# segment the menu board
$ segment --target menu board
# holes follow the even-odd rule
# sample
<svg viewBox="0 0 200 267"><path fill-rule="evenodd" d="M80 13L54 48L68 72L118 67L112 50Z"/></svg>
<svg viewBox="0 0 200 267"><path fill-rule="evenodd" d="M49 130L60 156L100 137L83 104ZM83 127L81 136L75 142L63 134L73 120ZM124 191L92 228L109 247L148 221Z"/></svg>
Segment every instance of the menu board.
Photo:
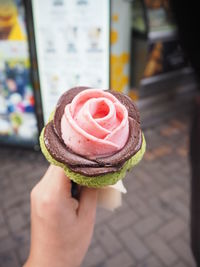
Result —
<svg viewBox="0 0 200 267"><path fill-rule="evenodd" d="M109 88L109 45L110 23L110 5L108 0L32 0L32 5L38 64L44 120L46 123L60 95L65 91L76 86L86 86L98 88Z"/></svg>
<svg viewBox="0 0 200 267"><path fill-rule="evenodd" d="M30 78L30 65L25 16L24 6L20 0L0 0L0 142L9 143L32 144L36 144L38 135L37 128L37 122L34 110L34 101L33 90Z"/></svg>

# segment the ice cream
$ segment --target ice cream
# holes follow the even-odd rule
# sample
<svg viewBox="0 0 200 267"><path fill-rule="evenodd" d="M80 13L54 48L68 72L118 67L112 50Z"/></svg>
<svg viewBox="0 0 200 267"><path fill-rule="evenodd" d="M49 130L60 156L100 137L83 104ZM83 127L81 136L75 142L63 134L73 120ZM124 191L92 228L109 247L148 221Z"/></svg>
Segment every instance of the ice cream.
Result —
<svg viewBox="0 0 200 267"><path fill-rule="evenodd" d="M41 149L49 162L62 167L69 178L81 185L85 185L93 187L102 187L114 184L125 176L126 171L138 163L141 159L145 151L145 141L140 128L139 114L135 105L130 98L122 94L109 90L102 90L90 89L86 87L77 87L69 90L61 96L52 117L41 133L40 139Z"/></svg>
<svg viewBox="0 0 200 267"><path fill-rule="evenodd" d="M110 93L95 89L87 89L75 96L71 103L66 105L64 113L61 120L61 126L62 138L67 147L76 153L83 156L89 157L101 157L111 155L123 148L128 138L129 131L128 112L124 105L114 96Z"/></svg>

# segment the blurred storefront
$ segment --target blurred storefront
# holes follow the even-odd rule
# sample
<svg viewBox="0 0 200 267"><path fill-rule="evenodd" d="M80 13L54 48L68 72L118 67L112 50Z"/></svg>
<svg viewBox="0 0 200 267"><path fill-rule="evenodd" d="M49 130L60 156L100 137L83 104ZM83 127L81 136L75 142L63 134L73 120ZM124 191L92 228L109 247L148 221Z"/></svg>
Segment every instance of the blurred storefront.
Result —
<svg viewBox="0 0 200 267"><path fill-rule="evenodd" d="M0 0L0 143L13 144L19 144L29 146L37 145L38 135L44 122L46 122L59 97L66 89L79 85L85 85L98 88L111 88L127 94L133 99L139 101L158 96L159 93L167 92L192 82L192 71L179 45L177 32L167 0L98 0L94 1L90 0L29 0L25 1L19 0Z"/></svg>
<svg viewBox="0 0 200 267"><path fill-rule="evenodd" d="M168 0L134 0L132 6L132 31L131 42L132 46L131 49L132 53L131 64L131 88L135 94L142 98L153 95L176 88L191 82L192 71L179 43L177 29L170 8Z"/></svg>

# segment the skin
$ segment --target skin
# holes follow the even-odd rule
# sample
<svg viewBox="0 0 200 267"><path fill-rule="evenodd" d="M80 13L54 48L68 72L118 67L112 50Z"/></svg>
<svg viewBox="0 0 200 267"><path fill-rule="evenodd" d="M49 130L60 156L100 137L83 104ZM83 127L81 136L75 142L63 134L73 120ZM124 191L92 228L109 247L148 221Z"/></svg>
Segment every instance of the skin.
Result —
<svg viewBox="0 0 200 267"><path fill-rule="evenodd" d="M42 179L33 189L31 193L31 247L29 256L24 266L25 267L77 267L81 264L89 246L93 232L96 212L97 190L85 187L81 189L79 200L72 198L71 193L71 182L65 175L61 168L51 165Z"/></svg>

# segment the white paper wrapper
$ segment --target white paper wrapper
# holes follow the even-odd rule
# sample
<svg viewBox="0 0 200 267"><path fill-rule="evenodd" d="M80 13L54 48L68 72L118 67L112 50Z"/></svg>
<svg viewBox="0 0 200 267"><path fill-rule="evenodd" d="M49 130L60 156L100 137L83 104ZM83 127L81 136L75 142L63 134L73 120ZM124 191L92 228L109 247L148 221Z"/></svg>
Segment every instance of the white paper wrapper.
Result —
<svg viewBox="0 0 200 267"><path fill-rule="evenodd" d="M116 184L99 189L98 196L98 205L108 210L110 210L112 211L117 208L121 206L122 202L122 193L126 193L127 191L123 184L123 183L120 179Z"/></svg>

